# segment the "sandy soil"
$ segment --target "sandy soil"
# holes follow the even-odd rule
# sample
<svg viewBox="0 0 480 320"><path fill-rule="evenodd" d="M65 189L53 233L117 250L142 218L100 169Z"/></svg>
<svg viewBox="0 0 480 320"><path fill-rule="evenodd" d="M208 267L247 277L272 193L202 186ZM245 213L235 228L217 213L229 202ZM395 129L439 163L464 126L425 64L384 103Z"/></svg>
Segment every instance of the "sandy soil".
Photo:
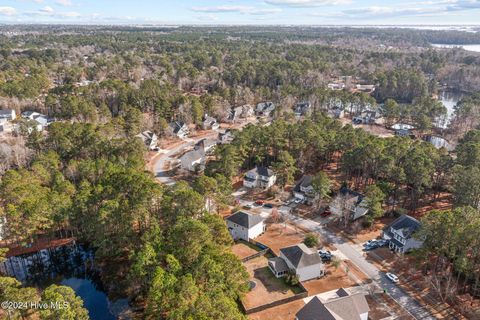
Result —
<svg viewBox="0 0 480 320"><path fill-rule="evenodd" d="M304 299L300 299L292 302L275 307L267 309L263 311L255 313L248 315L248 318L252 320L295 320L295 315L305 304L303 300Z"/></svg>
<svg viewBox="0 0 480 320"><path fill-rule="evenodd" d="M319 279L310 280L302 283L307 290L309 296L315 295L321 293L330 291L335 289L346 288L351 287L356 285L347 275L343 270L344 269L340 267L335 269L331 264L327 266L327 274L323 277Z"/></svg>
<svg viewBox="0 0 480 320"><path fill-rule="evenodd" d="M236 244L231 247L232 252L240 259L242 259L248 257L257 253L259 251L257 251L243 243L242 244L241 242Z"/></svg>
<svg viewBox="0 0 480 320"><path fill-rule="evenodd" d="M286 247L298 244L304 241L305 234L303 231L288 224L281 223L277 223L268 225L265 233L257 238L255 240L271 248L276 255L280 254L280 249Z"/></svg>

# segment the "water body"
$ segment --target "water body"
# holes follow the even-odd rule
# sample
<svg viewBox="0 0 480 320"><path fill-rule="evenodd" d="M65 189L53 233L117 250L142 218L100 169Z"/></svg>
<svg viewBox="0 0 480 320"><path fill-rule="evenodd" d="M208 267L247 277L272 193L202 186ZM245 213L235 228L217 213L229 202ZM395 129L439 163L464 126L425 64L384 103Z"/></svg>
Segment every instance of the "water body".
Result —
<svg viewBox="0 0 480 320"><path fill-rule="evenodd" d="M441 44L430 44L434 47L439 48L462 48L467 51L476 52L480 52L480 44L472 45L459 45Z"/></svg>
<svg viewBox="0 0 480 320"><path fill-rule="evenodd" d="M457 91L440 91L438 94L438 100L444 105L447 110L447 114L445 118L437 120L437 125L442 128L447 128L450 122L453 118L455 113L455 108L457 104L465 95L464 93Z"/></svg>
<svg viewBox="0 0 480 320"><path fill-rule="evenodd" d="M52 284L63 285L71 287L84 302L84 307L88 310L91 320L116 320L118 315L128 310L128 299L120 299L112 302L107 296L106 291L100 278L100 270L94 266L94 251L87 247L79 245L70 245L48 250L44 250L31 254L10 258L5 262L0 265L0 272L16 278L26 286L33 286L42 290Z"/></svg>

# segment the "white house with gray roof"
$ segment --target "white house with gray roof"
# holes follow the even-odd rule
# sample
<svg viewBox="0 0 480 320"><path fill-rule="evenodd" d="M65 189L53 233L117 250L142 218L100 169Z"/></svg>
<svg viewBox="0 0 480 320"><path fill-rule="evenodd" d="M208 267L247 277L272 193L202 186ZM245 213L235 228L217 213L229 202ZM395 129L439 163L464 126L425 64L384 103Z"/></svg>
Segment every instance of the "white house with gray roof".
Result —
<svg viewBox="0 0 480 320"><path fill-rule="evenodd" d="M423 240L414 238L413 234L418 231L421 227L421 223L416 219L408 215L402 215L384 230L383 234L383 238L389 240L389 247L395 251L401 253L405 253L414 249L422 248L423 244Z"/></svg>
<svg viewBox="0 0 480 320"><path fill-rule="evenodd" d="M294 272L298 277L300 281L305 281L321 277L325 272L325 267L317 251L309 248L304 243L280 249L280 256L275 258L269 259L268 264L269 267L276 277L281 277L285 276L290 272Z"/></svg>
<svg viewBox="0 0 480 320"><path fill-rule="evenodd" d="M260 215L256 215L242 211L239 211L226 218L227 227L232 237L235 241L242 240L249 241L249 239L253 239L265 232L266 228L264 220Z"/></svg>
<svg viewBox="0 0 480 320"><path fill-rule="evenodd" d="M360 293L351 294L342 288L336 292L336 296L323 302L318 296L313 297L305 306L296 313L295 320L368 320L368 317L370 309L364 294Z"/></svg>
<svg viewBox="0 0 480 320"><path fill-rule="evenodd" d="M15 110L11 109L1 109L0 112L0 119L4 119L8 121L11 121L15 119L16 118L16 114Z"/></svg>
<svg viewBox="0 0 480 320"><path fill-rule="evenodd" d="M243 180L243 186L249 188L260 188L267 189L274 185L276 181L276 177L275 173L270 169L262 166L258 166L246 173Z"/></svg>

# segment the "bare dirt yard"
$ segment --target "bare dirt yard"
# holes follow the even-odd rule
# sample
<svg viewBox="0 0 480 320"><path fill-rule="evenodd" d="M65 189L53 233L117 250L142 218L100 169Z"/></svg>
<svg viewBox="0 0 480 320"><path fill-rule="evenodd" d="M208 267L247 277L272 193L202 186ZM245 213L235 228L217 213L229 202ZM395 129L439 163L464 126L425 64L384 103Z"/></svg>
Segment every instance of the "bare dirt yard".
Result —
<svg viewBox="0 0 480 320"><path fill-rule="evenodd" d="M381 293L383 294L375 294L374 297L370 295L366 296L367 301L370 308L369 319L374 320L379 320L391 317L390 319L403 320L413 320L415 319L411 316L402 308L387 294Z"/></svg>
<svg viewBox="0 0 480 320"><path fill-rule="evenodd" d="M239 242L235 244L234 244L231 249L234 254L240 259L244 259L245 258L253 255L257 253L258 251L248 244L243 242Z"/></svg>
<svg viewBox="0 0 480 320"><path fill-rule="evenodd" d="M295 315L305 304L303 300L304 299L300 299L295 301L284 304L271 308L255 313L248 315L248 318L252 320L295 320Z"/></svg>
<svg viewBox="0 0 480 320"><path fill-rule="evenodd" d="M256 307L293 296L301 291L299 287L292 287L286 284L283 278L276 278L268 267L268 261L266 257L262 256L248 261L244 263L250 276L250 280L255 282L255 287L249 292L245 296L242 300L243 305L247 310Z"/></svg>
<svg viewBox="0 0 480 320"><path fill-rule="evenodd" d="M315 279L304 282L301 283L307 290L309 296L310 296L336 289L345 288L351 287L356 285L356 283L350 279L341 266L340 268L335 269L331 264L327 266L327 272L325 276L319 279Z"/></svg>
<svg viewBox="0 0 480 320"><path fill-rule="evenodd" d="M265 233L257 238L255 240L271 248L274 253L278 256L280 253L280 249L286 247L295 245L304 241L305 233L299 229L291 225L282 223L275 223L267 226L267 229Z"/></svg>

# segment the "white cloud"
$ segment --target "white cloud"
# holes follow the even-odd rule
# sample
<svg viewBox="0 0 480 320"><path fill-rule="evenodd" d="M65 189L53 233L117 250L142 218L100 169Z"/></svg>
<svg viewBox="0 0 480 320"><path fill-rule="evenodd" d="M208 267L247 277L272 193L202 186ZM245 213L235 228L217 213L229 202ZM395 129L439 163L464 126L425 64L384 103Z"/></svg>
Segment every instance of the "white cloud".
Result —
<svg viewBox="0 0 480 320"><path fill-rule="evenodd" d="M11 16L16 15L17 12L15 8L6 6L2 6L1 8L0 6L0 15Z"/></svg>
<svg viewBox="0 0 480 320"><path fill-rule="evenodd" d="M259 8L248 6L237 6L226 5L222 6L200 7L192 7L191 10L196 12L209 13L236 13L254 15L267 15L282 12L281 8Z"/></svg>
<svg viewBox="0 0 480 320"><path fill-rule="evenodd" d="M353 2L350 0L265 0L264 2L271 5L283 6L294 7L313 7L327 5L340 5L349 4Z"/></svg>
<svg viewBox="0 0 480 320"><path fill-rule="evenodd" d="M54 9L53 8L49 6L45 6L45 7L39 10L42 12L49 13L53 13L54 11Z"/></svg>
<svg viewBox="0 0 480 320"><path fill-rule="evenodd" d="M59 5L66 6L72 6L72 4L71 0L56 0L56 2L55 3Z"/></svg>

